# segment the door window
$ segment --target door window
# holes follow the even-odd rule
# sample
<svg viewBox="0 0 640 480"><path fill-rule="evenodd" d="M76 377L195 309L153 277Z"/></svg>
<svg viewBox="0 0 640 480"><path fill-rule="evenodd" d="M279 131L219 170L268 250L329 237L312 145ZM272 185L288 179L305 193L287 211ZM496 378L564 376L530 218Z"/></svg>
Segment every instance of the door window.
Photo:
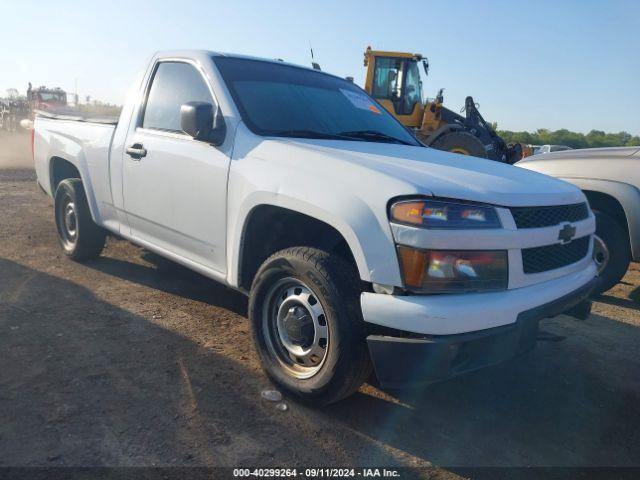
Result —
<svg viewBox="0 0 640 480"><path fill-rule="evenodd" d="M384 98L392 100L398 99L401 93L402 79L402 60L398 58L379 57L375 61L374 82L372 96L376 98Z"/></svg>
<svg viewBox="0 0 640 480"><path fill-rule="evenodd" d="M406 75L404 88L405 92L404 99L404 107L403 112L410 115L413 111L416 103L422 103L422 86L421 82L418 62L414 61L408 61L405 63L406 71Z"/></svg>
<svg viewBox="0 0 640 480"><path fill-rule="evenodd" d="M180 117L181 105L188 102L199 101L214 104L211 94L200 72L190 64L181 62L161 62L157 66L148 95L142 123L142 128L155 129L174 132L182 132Z"/></svg>
<svg viewBox="0 0 640 480"><path fill-rule="evenodd" d="M402 58L380 57L375 59L375 65L372 95L375 98L383 98L388 99L393 103L396 114L406 115L412 114L415 104L422 101L422 87L421 83L418 63L412 59Z"/></svg>

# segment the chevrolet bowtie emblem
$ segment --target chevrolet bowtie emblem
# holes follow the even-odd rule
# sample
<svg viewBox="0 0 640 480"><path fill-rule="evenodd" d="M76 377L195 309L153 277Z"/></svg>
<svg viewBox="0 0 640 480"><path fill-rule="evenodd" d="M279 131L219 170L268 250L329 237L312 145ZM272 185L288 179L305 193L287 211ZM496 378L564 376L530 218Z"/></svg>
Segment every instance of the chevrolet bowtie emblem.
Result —
<svg viewBox="0 0 640 480"><path fill-rule="evenodd" d="M565 224L561 230L559 231L558 238L562 243L566 243L570 242L573 237L575 236L576 232L576 227L572 225L568 224Z"/></svg>

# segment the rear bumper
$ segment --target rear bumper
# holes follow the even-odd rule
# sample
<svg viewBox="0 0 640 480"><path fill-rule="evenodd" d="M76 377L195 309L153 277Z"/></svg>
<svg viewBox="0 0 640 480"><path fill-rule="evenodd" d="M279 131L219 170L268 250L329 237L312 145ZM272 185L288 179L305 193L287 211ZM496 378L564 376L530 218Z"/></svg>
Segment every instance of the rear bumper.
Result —
<svg viewBox="0 0 640 480"><path fill-rule="evenodd" d="M396 388L433 383L467 372L497 364L514 356L525 352L534 346L537 338L538 324L541 319L555 316L570 309L586 299L597 283L598 279L594 278L577 289L550 302L524 311L519 314L515 323L474 332L449 335L437 335L420 338L406 338L372 335L367 338L370 353L379 382L386 388Z"/></svg>

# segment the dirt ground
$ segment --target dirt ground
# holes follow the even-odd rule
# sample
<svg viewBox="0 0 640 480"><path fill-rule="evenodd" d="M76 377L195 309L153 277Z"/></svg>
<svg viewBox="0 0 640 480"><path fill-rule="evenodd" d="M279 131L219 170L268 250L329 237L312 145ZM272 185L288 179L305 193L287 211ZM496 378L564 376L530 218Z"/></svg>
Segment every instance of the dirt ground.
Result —
<svg viewBox="0 0 640 480"><path fill-rule="evenodd" d="M596 301L593 315L585 322L564 316L542 322L546 336L530 354L494 368L478 372L420 390L389 394L367 385L352 398L325 409L313 409L286 398L289 410L282 413L260 398L261 389L270 386L259 366L248 335L247 302L242 295L123 241L110 239L101 258L81 265L65 259L57 244L50 200L37 190L32 169L0 170L0 466L58 466L205 465L209 466L376 465L435 465L434 479L455 477L464 466L640 466L640 266L634 264L621 284ZM30 167L28 136L10 137L0 136L0 166Z"/></svg>
<svg viewBox="0 0 640 480"><path fill-rule="evenodd" d="M4 131L0 131L0 170L33 169L33 162L31 152L30 135L26 133L16 134L9 134Z"/></svg>

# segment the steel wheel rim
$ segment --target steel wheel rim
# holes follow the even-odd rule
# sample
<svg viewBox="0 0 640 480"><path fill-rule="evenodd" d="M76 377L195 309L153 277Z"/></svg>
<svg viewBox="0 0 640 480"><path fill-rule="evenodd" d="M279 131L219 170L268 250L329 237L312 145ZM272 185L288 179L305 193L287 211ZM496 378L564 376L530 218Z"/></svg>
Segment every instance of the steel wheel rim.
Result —
<svg viewBox="0 0 640 480"><path fill-rule="evenodd" d="M57 223L59 235L63 245L66 250L72 250L76 243L78 235L78 226L76 205L70 195L65 194L61 201L57 210Z"/></svg>
<svg viewBox="0 0 640 480"><path fill-rule="evenodd" d="M610 253L608 248L603 240L599 236L595 235L594 236L593 261L596 263L598 274L602 273L606 267L610 259Z"/></svg>
<svg viewBox="0 0 640 480"><path fill-rule="evenodd" d="M330 337L325 311L318 298L308 286L298 279L290 278L284 278L275 283L269 290L265 298L263 320L263 331L269 353L276 359L289 375L298 379L306 379L315 375L319 372L326 361Z"/></svg>

